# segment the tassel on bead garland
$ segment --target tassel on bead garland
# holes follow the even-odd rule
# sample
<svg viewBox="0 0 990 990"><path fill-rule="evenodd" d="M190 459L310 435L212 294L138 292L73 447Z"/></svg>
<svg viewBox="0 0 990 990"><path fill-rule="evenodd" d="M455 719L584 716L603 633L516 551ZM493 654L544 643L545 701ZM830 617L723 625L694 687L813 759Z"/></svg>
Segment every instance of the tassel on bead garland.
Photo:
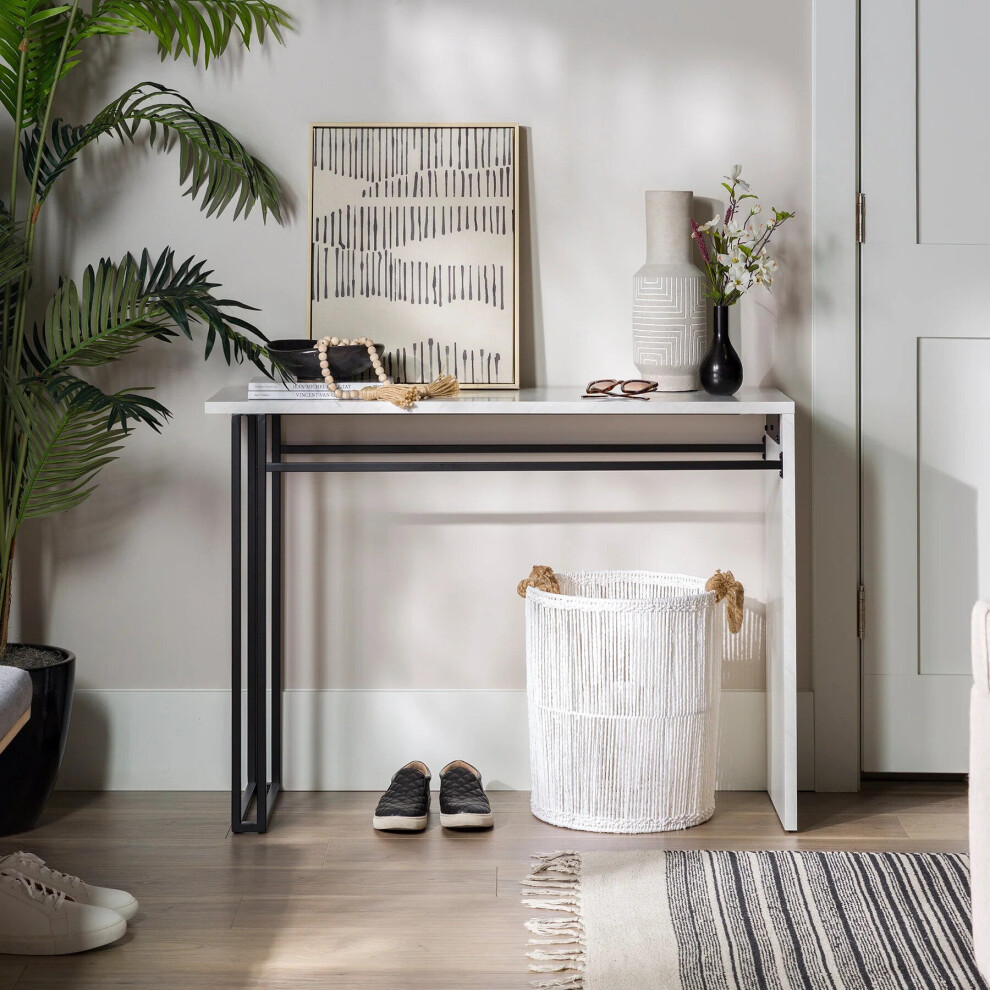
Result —
<svg viewBox="0 0 990 990"><path fill-rule="evenodd" d="M379 400L391 402L400 408L408 410L420 399L452 397L459 393L459 383L455 377L448 375L441 375L429 384L408 385L404 384L387 384L362 388L359 393L362 400Z"/></svg>

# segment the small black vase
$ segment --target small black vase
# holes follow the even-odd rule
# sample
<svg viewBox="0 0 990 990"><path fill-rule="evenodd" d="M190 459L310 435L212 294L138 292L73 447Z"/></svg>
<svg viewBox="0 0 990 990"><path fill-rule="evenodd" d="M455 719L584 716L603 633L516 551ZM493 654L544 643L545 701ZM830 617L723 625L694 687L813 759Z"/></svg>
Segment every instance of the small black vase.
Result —
<svg viewBox="0 0 990 990"><path fill-rule="evenodd" d="M711 346L700 367L700 382L705 391L712 395L731 396L741 387L743 380L743 369L741 360L732 345L729 337L728 318L729 306L717 305L714 309L714 332Z"/></svg>
<svg viewBox="0 0 990 990"><path fill-rule="evenodd" d="M57 779L67 739L73 697L75 656L69 651L51 647L40 647L59 653L59 659L49 666L28 670L33 684L33 698L30 718L0 757L0 837L28 831L36 826Z"/></svg>

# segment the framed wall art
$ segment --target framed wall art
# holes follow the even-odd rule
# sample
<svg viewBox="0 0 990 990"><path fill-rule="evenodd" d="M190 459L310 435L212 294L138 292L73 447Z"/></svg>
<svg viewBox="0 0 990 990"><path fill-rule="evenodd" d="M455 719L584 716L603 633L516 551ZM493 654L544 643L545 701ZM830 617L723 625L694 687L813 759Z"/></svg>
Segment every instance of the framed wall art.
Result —
<svg viewBox="0 0 990 990"><path fill-rule="evenodd" d="M518 124L313 124L311 130L312 172L310 202L310 338L367 336L385 345L384 368L395 382L427 383L440 373L455 375L463 388L519 388L518 299Z"/></svg>

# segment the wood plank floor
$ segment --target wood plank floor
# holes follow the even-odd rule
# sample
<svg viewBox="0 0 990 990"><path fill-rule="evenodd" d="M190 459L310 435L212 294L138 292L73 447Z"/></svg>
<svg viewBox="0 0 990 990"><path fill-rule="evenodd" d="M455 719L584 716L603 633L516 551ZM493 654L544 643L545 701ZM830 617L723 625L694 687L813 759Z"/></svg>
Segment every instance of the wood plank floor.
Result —
<svg viewBox="0 0 990 990"><path fill-rule="evenodd" d="M967 820L965 784L870 784L858 795L800 795L802 833L784 834L764 793L721 793L713 820L685 832L629 837L595 835L553 828L531 817L524 792L492 792L498 825L491 833L444 833L432 816L429 831L419 835L378 834L369 825L377 795L365 793L287 793L281 797L271 832L264 836L233 836L228 829L226 795L195 793L59 793L55 798L36 832L0 841L0 852L23 848L43 856L53 866L97 883L128 888L142 905L122 943L81 956L46 958L0 956L0 989L129 988L239 990L305 988L352 990L522 990L530 984L525 968L523 922L532 912L519 904L518 883L533 853L563 849L694 848L966 851Z"/></svg>

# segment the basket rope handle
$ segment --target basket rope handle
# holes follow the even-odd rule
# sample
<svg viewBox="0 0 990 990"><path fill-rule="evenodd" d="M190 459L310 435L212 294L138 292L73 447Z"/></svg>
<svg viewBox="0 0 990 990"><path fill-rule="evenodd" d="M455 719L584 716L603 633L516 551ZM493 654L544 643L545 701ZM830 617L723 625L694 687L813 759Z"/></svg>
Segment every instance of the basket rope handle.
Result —
<svg viewBox="0 0 990 990"><path fill-rule="evenodd" d="M528 578L520 581L517 587L518 596L525 598L528 587L533 587L543 591L555 594L560 594L560 587L559 582L551 567L543 565L534 565Z"/></svg>
<svg viewBox="0 0 990 990"><path fill-rule="evenodd" d="M716 596L716 603L726 598L726 612L730 633L737 634L741 631L744 615L744 589L742 584L735 580L733 573L729 571L716 570L715 574L706 582L706 591L714 592Z"/></svg>
<svg viewBox="0 0 990 990"><path fill-rule="evenodd" d="M706 582L706 591L716 593L716 603L726 599L726 612L730 633L737 634L741 631L744 615L744 587L740 582L736 581L732 572L716 570L715 574ZM559 582L551 567L543 565L534 565L529 576L517 585L517 594L524 599L529 586L548 593L561 594Z"/></svg>

